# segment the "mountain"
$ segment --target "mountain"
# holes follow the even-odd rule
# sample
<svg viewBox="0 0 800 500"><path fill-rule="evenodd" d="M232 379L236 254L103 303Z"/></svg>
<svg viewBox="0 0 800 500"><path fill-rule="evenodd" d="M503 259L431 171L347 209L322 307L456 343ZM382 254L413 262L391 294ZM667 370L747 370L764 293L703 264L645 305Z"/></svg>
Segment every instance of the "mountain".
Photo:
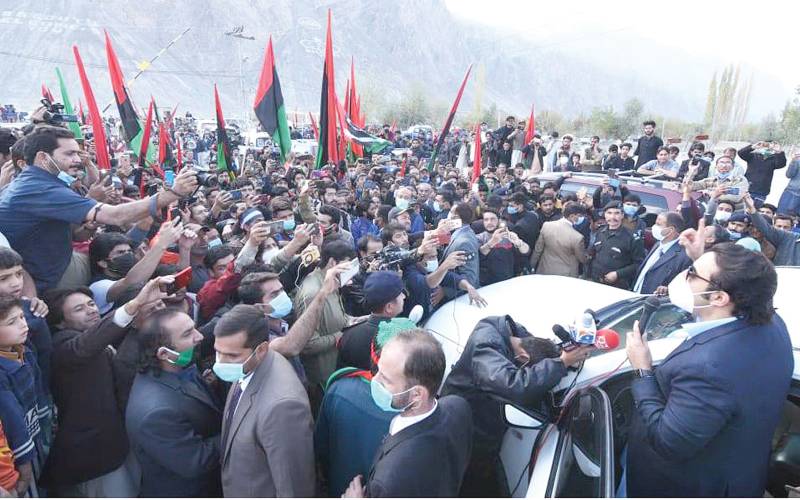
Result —
<svg viewBox="0 0 800 500"><path fill-rule="evenodd" d="M71 55L71 44L78 44L100 106L113 102L103 45L103 28L109 31L126 77L130 80L141 63L150 59L189 26L190 31L170 47L129 87L134 101L142 109L152 93L161 107L179 105L179 114L189 110L196 116L213 117L213 83L218 84L225 115L239 119L251 108L267 38L272 36L287 111L318 112L327 9L332 9L337 92L342 96L352 55L359 87L381 95L388 104L401 99L413 86L423 87L433 103L449 106L467 66L474 62L483 74L482 104L496 103L499 109L527 115L534 99L538 109L551 109L568 116L610 104L619 109L625 101L635 96L644 102L647 110L679 118L698 119L702 116L707 80L690 88L685 84L673 86L659 78L644 77L606 65L601 54L573 53L553 47L539 48L494 29L471 24L454 16L441 0L401 0L393 2L367 2L356 0L267 1L249 0L140 0L136 1L32 0L8 5L0 14L0 26L5 42L0 52L2 103L13 103L23 110L32 109L39 97L40 84L44 82L56 93L55 66L62 67L74 103L81 94L77 74ZM478 91L474 74L459 109L471 111ZM256 38L252 40L225 35L237 26L243 26L242 35Z"/></svg>

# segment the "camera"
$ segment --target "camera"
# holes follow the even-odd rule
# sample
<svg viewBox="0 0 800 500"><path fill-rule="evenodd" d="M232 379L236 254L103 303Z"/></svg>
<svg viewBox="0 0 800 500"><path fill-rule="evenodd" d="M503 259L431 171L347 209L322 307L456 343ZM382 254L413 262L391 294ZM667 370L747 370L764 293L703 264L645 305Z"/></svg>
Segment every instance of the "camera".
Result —
<svg viewBox="0 0 800 500"><path fill-rule="evenodd" d="M51 103L48 98L44 98L40 101L45 108L45 110L42 117L45 122L51 125L59 126L67 122L78 122L78 118L77 115L71 114L63 114L64 105L60 103Z"/></svg>
<svg viewBox="0 0 800 500"><path fill-rule="evenodd" d="M209 188L214 187L218 185L218 180L216 175L211 173L205 172L199 172L196 174L198 185L200 186Z"/></svg>
<svg viewBox="0 0 800 500"><path fill-rule="evenodd" d="M416 251L404 249L390 244L383 248L380 252L376 254L374 258L378 263L377 270L387 270L398 271L402 268L417 261L417 256Z"/></svg>

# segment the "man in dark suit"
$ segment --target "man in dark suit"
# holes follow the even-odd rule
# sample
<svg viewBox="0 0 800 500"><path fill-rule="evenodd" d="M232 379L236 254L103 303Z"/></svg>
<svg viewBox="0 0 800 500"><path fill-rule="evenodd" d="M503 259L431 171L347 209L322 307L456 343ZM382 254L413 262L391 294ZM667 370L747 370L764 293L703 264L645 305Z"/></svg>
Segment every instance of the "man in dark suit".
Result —
<svg viewBox="0 0 800 500"><path fill-rule="evenodd" d="M652 235L659 243L653 247L639 268L633 287L633 291L642 294L650 294L660 291L666 292L667 285L681 272L689 267L692 263L682 246L678 244L678 237L685 228L685 224L682 217L677 212L666 212L658 215L655 223L652 227Z"/></svg>
<svg viewBox="0 0 800 500"><path fill-rule="evenodd" d="M389 426L389 434L378 450L368 478L364 484L360 475L354 478L344 495L348 497L457 497L470 455L472 426L471 412L468 403L460 396L446 396L437 400L435 396L444 375L445 357L440 344L427 332L418 329L398 333L382 350L377 373L371 381L371 392L374 401L381 409L398 413Z"/></svg>
<svg viewBox="0 0 800 500"><path fill-rule="evenodd" d="M55 332L53 346L53 393L58 409L58 429L45 466L42 481L49 491L57 496L102 497L126 497L137 496L139 492L139 478L135 467L125 463L129 453L129 444L125 429L125 418L116 398L112 363L113 355L109 345L118 345L129 331L128 327L143 305L161 298L159 283L168 278L156 278L148 283L135 297L102 320L90 290L86 288L50 290L47 295L50 312L48 319Z"/></svg>
<svg viewBox="0 0 800 500"><path fill-rule="evenodd" d="M688 337L654 371L647 341L640 335L637 323L628 335L626 349L635 374L632 389L635 406L633 421L628 441L627 473L627 497L683 497L764 496L773 434L779 422L789 389L794 367L791 342L784 321L774 312L772 300L777 287L777 275L773 266L763 255L729 243L715 245L711 251L703 253L703 228L684 232L687 253L696 259L693 266L676 278L669 288L670 301L697 317L697 322L683 325Z"/></svg>
<svg viewBox="0 0 800 500"><path fill-rule="evenodd" d="M453 232L450 243L446 248L443 255L442 260L446 259L451 253L458 251L463 251L466 259L465 264L455 269L458 274L462 276L475 288L479 288L480 262L479 256L480 242L477 237L471 226L474 218L474 210L470 204L462 202L457 204L451 209L450 214L451 219L457 219L461 221L461 227ZM456 290L448 289L450 296L455 296Z"/></svg>
<svg viewBox="0 0 800 500"><path fill-rule="evenodd" d="M175 309L163 309L152 313L139 332L140 350L140 370L133 383L126 412L126 427L131 447L141 467L142 477L140 497L221 497L220 472L220 429L222 417L220 402L216 401L193 362L195 348L204 339L189 316Z"/></svg>
<svg viewBox="0 0 800 500"><path fill-rule="evenodd" d="M312 418L308 396L293 367L282 355L269 348L267 320L262 309L254 305L237 305L221 317L214 330L217 359L213 369L219 378L232 383L225 407L222 431L222 484L225 497L315 497L315 480Z"/></svg>

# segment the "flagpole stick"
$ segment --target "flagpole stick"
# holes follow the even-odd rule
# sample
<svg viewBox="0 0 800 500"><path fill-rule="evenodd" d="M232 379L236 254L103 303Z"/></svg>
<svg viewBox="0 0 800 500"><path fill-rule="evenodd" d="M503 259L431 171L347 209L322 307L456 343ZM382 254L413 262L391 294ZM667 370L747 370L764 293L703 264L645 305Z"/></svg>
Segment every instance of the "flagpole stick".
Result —
<svg viewBox="0 0 800 500"><path fill-rule="evenodd" d="M157 60L168 49L181 38L189 31L191 30L191 26L188 27L180 34L175 38L169 42L151 59L147 63L144 68L140 68L138 72L125 84L130 87L139 76L151 66L153 62ZM103 108L102 113L106 112L112 104L115 104L115 101L111 101Z"/></svg>

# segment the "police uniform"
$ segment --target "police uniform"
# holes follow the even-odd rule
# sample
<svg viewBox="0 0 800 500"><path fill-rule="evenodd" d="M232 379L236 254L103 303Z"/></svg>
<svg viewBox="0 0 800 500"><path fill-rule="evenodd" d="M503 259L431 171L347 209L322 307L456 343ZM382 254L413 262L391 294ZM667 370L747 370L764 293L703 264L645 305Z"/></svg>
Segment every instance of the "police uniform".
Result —
<svg viewBox="0 0 800 500"><path fill-rule="evenodd" d="M630 289L639 267L645 256L642 238L638 237L629 229L622 225L613 231L607 227L602 228L598 233L590 252L592 258L589 267L589 276L594 281L608 284L619 288ZM616 271L618 276L617 281L613 283L606 283L604 276L612 271Z"/></svg>

